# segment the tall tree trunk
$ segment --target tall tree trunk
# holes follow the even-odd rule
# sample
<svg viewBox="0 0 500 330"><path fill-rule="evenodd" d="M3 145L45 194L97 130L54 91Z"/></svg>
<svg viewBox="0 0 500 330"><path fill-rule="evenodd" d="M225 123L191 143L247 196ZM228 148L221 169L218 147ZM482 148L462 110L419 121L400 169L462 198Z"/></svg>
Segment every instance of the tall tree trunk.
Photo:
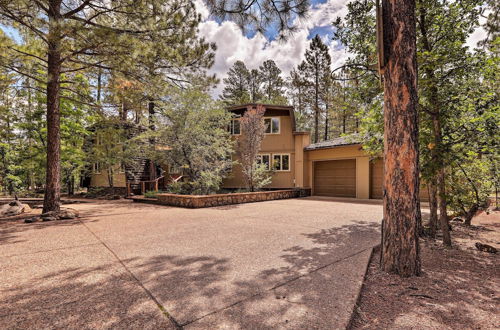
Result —
<svg viewBox="0 0 500 330"><path fill-rule="evenodd" d="M152 99L150 99L148 103L148 114L149 128L153 131L155 130L154 119L155 110L154 109L154 103ZM157 178L156 167L156 166L153 160L151 159L149 163L150 167L149 169L150 175L150 180L154 180ZM149 141L152 146L155 142L154 138L150 138L150 141Z"/></svg>
<svg viewBox="0 0 500 330"><path fill-rule="evenodd" d="M48 15L49 19L48 46L48 58L47 103L47 140L46 179L43 212L54 211L59 211L60 207L60 85L61 63L61 37L60 24L61 16L60 14L61 0L53 0L49 2L49 10Z"/></svg>
<svg viewBox="0 0 500 330"><path fill-rule="evenodd" d="M430 226L429 235L430 237L435 238L438 221L438 204L437 191L435 183L429 182L428 185L429 199L430 213L429 228Z"/></svg>
<svg viewBox="0 0 500 330"><path fill-rule="evenodd" d="M343 101L342 118L342 133L345 134L346 132L346 111L347 113L346 104L346 92L345 81L344 79L343 86L344 84L343 93Z"/></svg>
<svg viewBox="0 0 500 330"><path fill-rule="evenodd" d="M434 160L438 168L436 176L437 182L437 189L440 227L443 237L443 243L447 246L451 246L451 236L449 231L449 227L447 211L446 193L445 186L445 170L441 153L442 153L441 146L442 145L441 128L438 109L436 109L432 116L433 124L432 126L434 137L435 146L432 151Z"/></svg>
<svg viewBox="0 0 500 330"><path fill-rule="evenodd" d="M314 134L314 143L317 143L319 140L319 77L318 66L316 63L315 82L315 113Z"/></svg>
<svg viewBox="0 0 500 330"><path fill-rule="evenodd" d="M108 183L110 188L113 188L110 190L113 190L114 186L114 175L113 166L111 165L110 164L107 171Z"/></svg>
<svg viewBox="0 0 500 330"><path fill-rule="evenodd" d="M98 69L97 82L97 92L96 99L97 103L100 103L101 99L102 81L102 72L101 68Z"/></svg>
<svg viewBox="0 0 500 330"><path fill-rule="evenodd" d="M382 0L384 56L384 145L384 189L382 237L381 266L383 270L405 276L419 275L421 270L418 235L420 221L419 198L419 160L418 137L418 116L416 108L418 103L417 84L415 6L415 0Z"/></svg>
<svg viewBox="0 0 500 330"><path fill-rule="evenodd" d="M329 108L327 103L325 111L325 125L324 136L324 140L326 141L328 140L329 126Z"/></svg>

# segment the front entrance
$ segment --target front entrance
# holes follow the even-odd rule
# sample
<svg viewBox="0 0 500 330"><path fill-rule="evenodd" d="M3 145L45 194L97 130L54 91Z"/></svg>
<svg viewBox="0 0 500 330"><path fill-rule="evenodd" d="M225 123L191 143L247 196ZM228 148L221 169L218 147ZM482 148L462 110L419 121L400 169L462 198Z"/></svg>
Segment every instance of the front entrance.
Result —
<svg viewBox="0 0 500 330"><path fill-rule="evenodd" d="M318 161L314 162L314 188L313 186L314 195L322 196L343 197L347 197L356 198L356 159L347 159L344 160Z"/></svg>

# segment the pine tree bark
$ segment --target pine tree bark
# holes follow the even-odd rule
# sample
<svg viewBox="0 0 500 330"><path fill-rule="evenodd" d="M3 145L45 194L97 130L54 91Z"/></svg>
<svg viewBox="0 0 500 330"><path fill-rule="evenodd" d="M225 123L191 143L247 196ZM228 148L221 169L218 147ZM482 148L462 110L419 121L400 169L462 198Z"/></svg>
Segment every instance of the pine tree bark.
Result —
<svg viewBox="0 0 500 330"><path fill-rule="evenodd" d="M56 211L60 210L60 109L60 85L61 63L61 37L60 24L61 16L60 12L61 6L61 0L50 0L48 15L49 19L48 44L48 58L47 105L47 135L46 182L43 208L43 212Z"/></svg>
<svg viewBox="0 0 500 330"><path fill-rule="evenodd" d="M420 221L419 198L419 159L418 136L418 116L416 107L418 102L417 84L416 45L415 0L382 0L382 6L384 41L384 190L382 236L381 266L383 270L403 276L419 275L421 270L418 235Z"/></svg>

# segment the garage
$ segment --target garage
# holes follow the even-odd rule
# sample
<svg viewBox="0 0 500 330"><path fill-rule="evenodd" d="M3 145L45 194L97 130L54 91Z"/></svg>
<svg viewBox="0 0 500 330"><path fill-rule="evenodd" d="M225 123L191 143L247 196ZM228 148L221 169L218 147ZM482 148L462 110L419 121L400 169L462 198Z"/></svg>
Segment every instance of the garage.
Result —
<svg viewBox="0 0 500 330"><path fill-rule="evenodd" d="M356 198L356 159L346 159L342 160L318 161L314 162L314 195L322 196L343 197L349 197Z"/></svg>
<svg viewBox="0 0 500 330"><path fill-rule="evenodd" d="M383 199L383 163L382 159L378 159L370 161L370 199Z"/></svg>

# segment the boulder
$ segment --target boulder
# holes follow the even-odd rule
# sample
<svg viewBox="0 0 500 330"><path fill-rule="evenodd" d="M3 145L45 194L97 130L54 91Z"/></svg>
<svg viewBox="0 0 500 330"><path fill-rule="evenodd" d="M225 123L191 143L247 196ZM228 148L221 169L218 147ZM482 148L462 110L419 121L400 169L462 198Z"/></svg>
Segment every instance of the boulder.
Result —
<svg viewBox="0 0 500 330"><path fill-rule="evenodd" d="M41 217L43 221L49 221L61 219L73 219L79 217L79 213L77 210L69 208L62 208L58 211L51 211L41 214L40 218Z"/></svg>
<svg viewBox="0 0 500 330"><path fill-rule="evenodd" d="M13 216L20 215L18 214L26 213L31 211L31 209L28 204L24 204L19 201L16 200L11 202L0 207L0 217Z"/></svg>
<svg viewBox="0 0 500 330"><path fill-rule="evenodd" d="M79 213L77 210L69 208L61 208L61 209L58 214L59 219L72 219L77 218L79 217Z"/></svg>
<svg viewBox="0 0 500 330"><path fill-rule="evenodd" d="M494 247L492 246L487 244L483 244L479 242L478 242L474 244L476 245L475 246L479 251L486 252L495 254L499 251Z"/></svg>

